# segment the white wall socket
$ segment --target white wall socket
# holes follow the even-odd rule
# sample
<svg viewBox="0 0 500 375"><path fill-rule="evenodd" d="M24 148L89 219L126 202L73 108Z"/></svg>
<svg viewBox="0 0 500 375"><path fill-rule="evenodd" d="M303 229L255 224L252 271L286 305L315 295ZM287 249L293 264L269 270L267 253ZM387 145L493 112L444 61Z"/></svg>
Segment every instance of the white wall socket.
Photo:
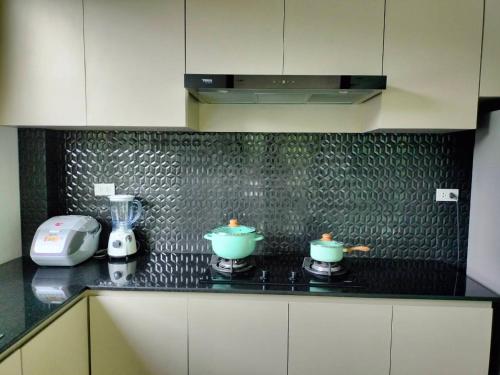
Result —
<svg viewBox="0 0 500 375"><path fill-rule="evenodd" d="M96 183L98 184L94 184L94 192L95 196L108 196L115 195L115 184L113 183Z"/></svg>
<svg viewBox="0 0 500 375"><path fill-rule="evenodd" d="M436 201L441 202L453 202L458 201L459 194L459 190L457 189L436 189ZM452 198L451 196L453 193L456 198Z"/></svg>

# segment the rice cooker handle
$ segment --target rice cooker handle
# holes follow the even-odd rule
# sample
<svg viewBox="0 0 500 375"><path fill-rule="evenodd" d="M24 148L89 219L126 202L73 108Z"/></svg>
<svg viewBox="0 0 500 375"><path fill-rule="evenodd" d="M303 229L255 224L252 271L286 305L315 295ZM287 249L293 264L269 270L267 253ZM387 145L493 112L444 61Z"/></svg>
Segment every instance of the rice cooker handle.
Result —
<svg viewBox="0 0 500 375"><path fill-rule="evenodd" d="M99 235L100 234L102 229L102 225L98 222L97 221L98 226L92 231L88 233L91 235L97 235L95 234Z"/></svg>

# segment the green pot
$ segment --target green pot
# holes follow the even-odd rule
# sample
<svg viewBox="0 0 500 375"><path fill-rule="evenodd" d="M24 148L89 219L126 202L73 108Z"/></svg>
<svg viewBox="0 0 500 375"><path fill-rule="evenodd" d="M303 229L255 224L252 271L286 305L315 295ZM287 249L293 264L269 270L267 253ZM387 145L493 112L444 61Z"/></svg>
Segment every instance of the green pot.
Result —
<svg viewBox="0 0 500 375"><path fill-rule="evenodd" d="M211 241L213 250L216 255L225 259L241 259L251 255L254 251L256 246L256 242L264 239L263 235L256 232L255 228L241 225L239 225L236 219L232 219L227 226L219 227L204 235L204 238Z"/></svg>
<svg viewBox="0 0 500 375"><path fill-rule="evenodd" d="M361 246L345 247L343 243L332 240L331 234L327 233L328 234L323 234L321 239L317 240L311 241L310 246L310 255L312 259L321 262L326 262L335 263L339 262L343 259L344 253L349 253L355 251L361 251L365 252L370 250L370 248L366 246Z"/></svg>

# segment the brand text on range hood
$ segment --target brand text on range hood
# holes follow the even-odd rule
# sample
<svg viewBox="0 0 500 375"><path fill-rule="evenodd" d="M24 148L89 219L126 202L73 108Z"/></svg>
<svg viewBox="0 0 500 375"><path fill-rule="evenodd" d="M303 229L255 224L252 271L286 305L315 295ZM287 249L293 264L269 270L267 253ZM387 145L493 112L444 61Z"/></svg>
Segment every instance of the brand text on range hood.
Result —
<svg viewBox="0 0 500 375"><path fill-rule="evenodd" d="M386 76L349 75L310 76L288 75L229 75L185 74L185 87L200 103L215 104L360 104L380 94L386 87Z"/></svg>

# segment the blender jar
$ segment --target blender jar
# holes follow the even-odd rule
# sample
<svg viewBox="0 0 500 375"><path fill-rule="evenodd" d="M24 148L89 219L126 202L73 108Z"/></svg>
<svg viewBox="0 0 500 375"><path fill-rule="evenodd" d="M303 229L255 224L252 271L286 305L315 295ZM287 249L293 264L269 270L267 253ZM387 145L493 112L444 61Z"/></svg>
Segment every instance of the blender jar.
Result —
<svg viewBox="0 0 500 375"><path fill-rule="evenodd" d="M110 207L112 222L113 229L131 229L133 224L138 220L142 212L142 206L140 202L134 196L130 195L116 195L112 196L109 196L110 202Z"/></svg>

